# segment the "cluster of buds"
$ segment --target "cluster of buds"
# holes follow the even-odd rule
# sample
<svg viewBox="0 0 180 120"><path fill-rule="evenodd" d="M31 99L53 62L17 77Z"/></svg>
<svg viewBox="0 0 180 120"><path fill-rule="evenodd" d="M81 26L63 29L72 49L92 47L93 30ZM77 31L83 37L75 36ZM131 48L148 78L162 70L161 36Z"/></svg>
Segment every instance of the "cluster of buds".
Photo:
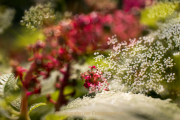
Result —
<svg viewBox="0 0 180 120"><path fill-rule="evenodd" d="M94 52L94 50L100 49L104 49L108 48L107 43L108 37L113 35L116 34L119 41L126 41L130 38L138 37L141 34L142 28L136 17L131 14L127 14L120 10L117 10L112 13L114 14L105 14L97 12L93 12L87 15L82 14L78 15L75 15L71 20L69 19L66 21L62 21L56 26L50 27L45 29L44 31L46 36L49 37L57 39L60 43L65 43L69 47L71 51L77 55L89 54Z"/></svg>
<svg viewBox="0 0 180 120"><path fill-rule="evenodd" d="M61 106L68 103L67 102L68 100L64 97L66 97L63 93L65 86L70 85L74 86L74 84L71 84L69 80L70 72L70 64L73 59L72 55L71 57L71 52L68 51L67 47L62 45L57 41L53 39L48 39L44 42L38 40L36 44L28 46L28 50L33 53L33 56L28 60L32 63L31 64L29 69L25 69L18 64L18 62L13 61L12 60L11 65L13 68L13 72L17 78L18 76L22 83L23 92L24 90L27 97L34 94L39 94L41 91L40 77L43 77L43 79L47 79L52 71L55 70L59 71L63 76L63 78L62 79L58 78L57 83L61 85L57 86L57 84L55 84L60 91L60 96L56 103L51 101L53 100L49 99L50 101L48 102L54 103L57 111L58 111ZM69 95L73 96L75 91L74 90L72 94ZM51 96L49 95L48 99Z"/></svg>
<svg viewBox="0 0 180 120"><path fill-rule="evenodd" d="M85 80L84 87L88 89L89 91L89 93L96 92L101 92L102 90L109 91L109 87L108 89L109 83L108 84L107 79L103 78L103 73L100 71L94 66L92 66L88 67L92 70L89 71L89 69L87 72L81 73L81 79L84 80ZM97 71L94 71L95 70Z"/></svg>
<svg viewBox="0 0 180 120"><path fill-rule="evenodd" d="M33 53L33 57L29 58L29 61L32 62L29 69L24 69L26 68L21 67L17 61L11 61L11 63L10 63L13 68L13 72L17 78L18 76L22 83L22 87L28 97L29 96L35 94L39 94L41 91L41 86L40 82L39 77L43 75L45 77L43 78L48 78L50 74L50 71L51 67L52 66L48 65L52 63L52 61L48 62L45 62L47 56L42 53L42 49L44 49L46 45L45 43L41 41L36 41L38 42L34 45L30 45L28 48L30 52L31 50ZM47 72L44 72L45 71Z"/></svg>
<svg viewBox="0 0 180 120"><path fill-rule="evenodd" d="M36 73L38 73L38 69L37 65L33 63L30 68L29 70L25 69L26 68L21 67L17 61L11 61L11 63L10 63L13 68L13 72L15 75L15 77L19 77L19 78L21 81L22 85L22 89L27 97L33 94L39 94L41 91L41 87L40 83L38 79L39 75Z"/></svg>

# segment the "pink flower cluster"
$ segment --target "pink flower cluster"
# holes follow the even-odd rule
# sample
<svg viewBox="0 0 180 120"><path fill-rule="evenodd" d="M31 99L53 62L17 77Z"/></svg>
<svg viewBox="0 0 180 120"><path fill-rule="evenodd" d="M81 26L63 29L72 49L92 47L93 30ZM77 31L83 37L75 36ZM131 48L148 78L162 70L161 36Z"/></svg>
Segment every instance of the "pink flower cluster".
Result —
<svg viewBox="0 0 180 120"><path fill-rule="evenodd" d="M87 54L94 52L94 50L100 49L104 49L108 48L107 43L108 37L113 35L116 34L119 41L125 41L131 38L135 38L139 36L141 34L142 28L136 17L131 14L124 13L124 12L120 10L116 10L111 14L105 14L97 12L93 12L87 15L82 14L73 16L73 19L59 22L59 25L47 28L44 30L46 35L49 37L52 36L59 39L58 40L62 43L66 42L65 43L71 50L73 53L78 55Z"/></svg>
<svg viewBox="0 0 180 120"><path fill-rule="evenodd" d="M141 25L139 23L137 18L131 14L128 14L122 11L118 10L116 11L112 14L107 14L104 19L106 24L107 25L109 26L111 30L111 34L110 34L111 36L115 34L117 37L119 41L127 41L128 43L129 38L135 38L139 36L142 31Z"/></svg>
<svg viewBox="0 0 180 120"><path fill-rule="evenodd" d="M55 105L57 112L61 106L65 104L67 104L68 100L66 98L67 95L64 95L63 91L64 91L65 86L69 85L70 86L75 87L73 82L72 84L70 80L69 81L70 71L70 65L72 60L74 60L72 54L68 51L67 47L60 43L57 39L47 38L45 42L39 41L38 40L36 44L28 46L28 50L32 52L33 56L28 60L31 62L30 68L26 69L20 66L18 62L14 61L11 62L11 66L13 67L13 71L16 77L19 77L22 83L22 88L24 92L27 97L34 94L39 94L41 91L40 77L42 77L45 79L49 77L51 72L54 70L56 70L63 74L63 78L61 80L58 76L57 78L57 82L55 85L56 88L60 90L60 94L58 99L56 102L51 100L50 95L47 96L48 100ZM72 93L68 94L68 96L73 96L75 92L74 90Z"/></svg>
<svg viewBox="0 0 180 120"><path fill-rule="evenodd" d="M35 89L37 92L37 88L35 87L38 83L39 88L38 88L40 93L40 86L39 82L38 77L43 76L44 80L45 79L49 77L52 70L58 70L62 73L65 74L66 72L61 69L68 67L67 66L67 65L72 59L71 55L70 54L65 47L63 47L57 43L59 42L57 40L55 44L55 42L56 41L52 40L47 39L45 42L39 41L37 41L37 43L28 47L29 51L33 52L33 56L30 58L29 59L30 62L32 62L30 68L28 69L23 68L16 62L11 62L11 64L13 68L13 72L15 73L16 77L19 77L22 82L23 86L26 90L28 94L28 96L31 95L29 91L29 89ZM34 93L33 91L32 93Z"/></svg>
<svg viewBox="0 0 180 120"><path fill-rule="evenodd" d="M33 94L39 94L41 91L41 87L40 83L37 78L38 78L39 75L32 74L32 72L37 73L38 71L37 67L34 63L32 64L30 69L28 70L18 65L20 64L16 61L11 61L11 66L13 67L13 71L16 77L20 77L19 78L21 81L23 87L22 88L23 92L27 95L25 96L29 96ZM23 75L26 74L25 76Z"/></svg>
<svg viewBox="0 0 180 120"><path fill-rule="evenodd" d="M100 71L98 71L98 70L95 66L91 66L88 68L92 69L90 71L88 70L87 72L81 73L81 76L82 80L85 80L84 87L88 89L89 91L89 93L95 92L99 92L103 90L107 91L109 90L108 85L109 87L109 82L108 84L107 79L103 78L102 74L104 74ZM97 71L94 71L95 70Z"/></svg>
<svg viewBox="0 0 180 120"><path fill-rule="evenodd" d="M125 12L133 11L132 12L135 10L138 11L139 9L144 8L147 6L152 4L153 2L153 0L123 0L123 8Z"/></svg>

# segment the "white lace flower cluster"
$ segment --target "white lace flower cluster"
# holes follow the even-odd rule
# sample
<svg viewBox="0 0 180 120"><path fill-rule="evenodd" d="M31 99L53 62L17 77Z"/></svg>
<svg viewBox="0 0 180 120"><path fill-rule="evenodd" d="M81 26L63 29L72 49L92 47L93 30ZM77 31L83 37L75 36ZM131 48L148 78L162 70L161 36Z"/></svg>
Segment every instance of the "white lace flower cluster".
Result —
<svg viewBox="0 0 180 120"><path fill-rule="evenodd" d="M180 16L178 17L173 19L167 20L165 24L160 24L160 27L157 33L158 38L161 39L165 40L168 46L167 46L170 50L170 48L172 49L176 48L180 46L180 35L179 37L180 31ZM180 51L180 48L179 49Z"/></svg>
<svg viewBox="0 0 180 120"><path fill-rule="evenodd" d="M117 43L114 36L108 40L108 44L112 44L114 51L111 52L108 57L102 55L98 55L95 57L95 61L97 64L98 69L104 72L104 77L111 81L110 89L130 92L137 93L146 93L153 90L157 93L163 92L164 88L163 84L171 82L175 79L175 72L173 71L173 67L175 63L172 56L176 55L172 51L176 50L176 52L180 50L179 48L180 44L179 32L179 24L175 24L170 27L166 26L161 29L157 32L158 34L157 40L151 37L140 37L139 40L134 39L130 39L128 44L125 42ZM117 87L113 87L114 84Z"/></svg>
<svg viewBox="0 0 180 120"><path fill-rule="evenodd" d="M0 6L0 34L2 34L6 28L7 29L11 24L15 14L15 10L10 8L2 9L4 8Z"/></svg>
<svg viewBox="0 0 180 120"><path fill-rule="evenodd" d="M43 25L45 21L46 23L49 20L53 20L55 19L55 15L50 3L46 4L43 5L39 4L35 6L32 6L29 10L28 12L26 9L24 14L26 15L23 16L21 21L20 21L22 25L24 25L28 28L33 29L37 28Z"/></svg>

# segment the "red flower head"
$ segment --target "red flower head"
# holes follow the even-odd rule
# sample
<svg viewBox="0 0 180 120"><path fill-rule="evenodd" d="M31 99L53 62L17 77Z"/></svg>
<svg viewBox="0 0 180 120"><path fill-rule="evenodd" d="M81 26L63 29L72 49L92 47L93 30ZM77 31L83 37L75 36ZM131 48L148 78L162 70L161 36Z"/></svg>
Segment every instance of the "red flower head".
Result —
<svg viewBox="0 0 180 120"><path fill-rule="evenodd" d="M81 77L83 81L85 79L84 87L88 89L89 89L90 94L92 92L98 92L102 90L106 90L107 91L109 90L108 86L109 84L105 78L103 78L102 73L103 72L98 71L98 70L95 66L91 66L88 68L91 68L91 71L88 70L87 72L81 73ZM93 71L94 68L96 71Z"/></svg>

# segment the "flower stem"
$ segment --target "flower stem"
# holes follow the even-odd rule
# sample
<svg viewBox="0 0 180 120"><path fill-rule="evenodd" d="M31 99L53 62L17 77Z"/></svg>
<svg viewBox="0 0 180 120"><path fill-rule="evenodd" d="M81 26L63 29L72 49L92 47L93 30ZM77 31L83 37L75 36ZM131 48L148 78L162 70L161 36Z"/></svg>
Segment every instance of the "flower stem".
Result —
<svg viewBox="0 0 180 120"><path fill-rule="evenodd" d="M28 112L28 98L25 92L22 93L21 105L20 112L20 116L19 120L30 120L30 118Z"/></svg>
<svg viewBox="0 0 180 120"><path fill-rule="evenodd" d="M70 64L68 64L67 67L67 69L65 73L64 74L63 80L61 81L61 85L59 89L59 95L57 101L55 105L55 111L59 111L61 106L68 103L67 102L67 101L63 92L64 92L64 89L67 84L68 84L68 80L70 75L69 76L70 72L69 74L70 70Z"/></svg>

